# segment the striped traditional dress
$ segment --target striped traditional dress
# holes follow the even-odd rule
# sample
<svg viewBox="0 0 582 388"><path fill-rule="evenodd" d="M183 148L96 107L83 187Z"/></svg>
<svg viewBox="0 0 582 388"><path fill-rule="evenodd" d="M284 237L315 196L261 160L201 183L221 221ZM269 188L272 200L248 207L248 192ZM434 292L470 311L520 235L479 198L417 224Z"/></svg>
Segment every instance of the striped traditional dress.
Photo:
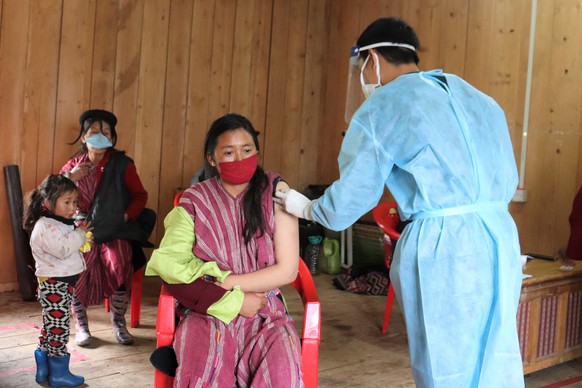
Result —
<svg viewBox="0 0 582 388"><path fill-rule="evenodd" d="M254 318L246 318L239 315L227 325L213 316L187 311L182 315L175 337L174 345L179 365L176 376L175 385L181 387L269 387L302 387L300 375L300 342L291 317L287 315L284 304L277 295L281 292L277 289L269 292L268 303ZM265 217L266 231L261 237L258 232L249 244L245 245L243 235L244 223L242 209L245 191L234 198L224 189L217 178L212 178L196 185L185 191L179 204L193 217L196 240L193 251L196 256L206 261L215 261L222 270L230 270L235 274L253 272L275 263L274 240L275 225L272 195L274 174L267 173L270 183L263 193L262 210Z"/></svg>
<svg viewBox="0 0 582 388"><path fill-rule="evenodd" d="M131 287L131 278L133 273L132 258L132 247L130 241L117 239L101 244L94 243L89 252L84 253L84 258L86 262L86 270L80 274L80 279L76 282L75 293L79 301L85 306L97 305L102 304L105 297L111 295L124 284L129 291ZM91 171L77 183L79 193L78 208L86 214L90 209L103 172L100 166ZM89 161L87 153L69 160L62 170L70 170L77 165Z"/></svg>

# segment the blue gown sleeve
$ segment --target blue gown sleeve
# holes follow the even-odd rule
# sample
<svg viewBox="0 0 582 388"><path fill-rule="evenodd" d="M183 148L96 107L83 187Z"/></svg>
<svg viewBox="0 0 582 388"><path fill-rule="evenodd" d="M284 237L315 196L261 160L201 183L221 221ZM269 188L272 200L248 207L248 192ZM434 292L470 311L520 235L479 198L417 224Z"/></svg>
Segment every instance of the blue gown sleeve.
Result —
<svg viewBox="0 0 582 388"><path fill-rule="evenodd" d="M337 231L346 229L353 224L363 215L377 205L383 193L386 181L394 164L392 158L375 136L375 125L363 105L353 118L342 144L338 159L340 176L312 206L312 215L315 221L330 229Z"/></svg>

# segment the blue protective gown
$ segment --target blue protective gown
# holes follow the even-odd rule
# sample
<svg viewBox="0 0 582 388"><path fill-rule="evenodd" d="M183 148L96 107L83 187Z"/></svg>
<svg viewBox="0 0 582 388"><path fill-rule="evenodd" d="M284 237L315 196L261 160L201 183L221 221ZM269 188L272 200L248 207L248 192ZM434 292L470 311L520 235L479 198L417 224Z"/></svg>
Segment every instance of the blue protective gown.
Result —
<svg viewBox="0 0 582 388"><path fill-rule="evenodd" d="M524 387L523 372L516 326L516 316L522 280L518 232L507 207L518 184L517 169L504 113L497 103L458 77L436 70L403 75L376 90L355 113L342 145L339 160L340 176L312 206L312 215L316 221L333 230L346 229L377 204L386 185L398 203L401 218L414 220L404 230L397 245L390 276L406 322L414 378L418 387ZM434 77L445 75L448 86Z"/></svg>

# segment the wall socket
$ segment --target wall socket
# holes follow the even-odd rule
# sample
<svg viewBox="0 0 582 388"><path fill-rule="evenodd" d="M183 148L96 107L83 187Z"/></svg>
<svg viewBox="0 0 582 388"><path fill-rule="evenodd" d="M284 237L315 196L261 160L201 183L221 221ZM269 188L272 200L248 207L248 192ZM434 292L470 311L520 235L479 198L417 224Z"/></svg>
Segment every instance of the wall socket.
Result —
<svg viewBox="0 0 582 388"><path fill-rule="evenodd" d="M522 203L527 201L527 190L523 189L517 189L512 199L512 202L522 202Z"/></svg>

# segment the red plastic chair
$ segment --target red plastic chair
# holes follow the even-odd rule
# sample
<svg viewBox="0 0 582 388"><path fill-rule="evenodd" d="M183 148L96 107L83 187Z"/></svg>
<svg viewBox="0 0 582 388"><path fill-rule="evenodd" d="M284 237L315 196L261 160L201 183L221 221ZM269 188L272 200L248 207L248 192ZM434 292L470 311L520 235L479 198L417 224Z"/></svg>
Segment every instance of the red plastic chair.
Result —
<svg viewBox="0 0 582 388"><path fill-rule="evenodd" d="M396 243L400 236L400 234L396 229L399 219L396 202L380 202L372 211L373 217L378 226L382 228L385 234L383 239L385 250L385 263L388 269L390 268L391 262L392 245ZM392 284L390 282L386 303L382 333L385 334L390 320L391 311L395 296L394 290Z"/></svg>
<svg viewBox="0 0 582 388"><path fill-rule="evenodd" d="M320 303L312 277L304 261L300 257L298 276L291 284L301 296L304 306L304 313L301 340L302 345L301 354L303 380L306 388L316 388L318 380L318 362L321 326L321 316ZM174 337L176 321L176 301L166 290L162 284L158 307L157 320L156 325L157 347L172 345ZM172 388L174 378L156 369L154 387L159 388Z"/></svg>
<svg viewBox="0 0 582 388"><path fill-rule="evenodd" d="M318 369L319 347L321 336L321 306L313 280L308 268L303 260L299 258L298 276L291 284L297 291L301 297L304 307L303 326L301 336L301 340L302 348L301 352L303 381L306 388L316 388L318 384Z"/></svg>
<svg viewBox="0 0 582 388"><path fill-rule="evenodd" d="M183 191L179 191L175 196L173 202L174 207L178 206L180 199L183 193Z"/></svg>
<svg viewBox="0 0 582 388"><path fill-rule="evenodd" d="M145 266L135 271L132 278L131 293L130 325L131 328L135 328L139 327L140 323L141 304L142 294L142 283L144 274ZM108 313L110 311L109 302L109 298L105 298L105 309Z"/></svg>

